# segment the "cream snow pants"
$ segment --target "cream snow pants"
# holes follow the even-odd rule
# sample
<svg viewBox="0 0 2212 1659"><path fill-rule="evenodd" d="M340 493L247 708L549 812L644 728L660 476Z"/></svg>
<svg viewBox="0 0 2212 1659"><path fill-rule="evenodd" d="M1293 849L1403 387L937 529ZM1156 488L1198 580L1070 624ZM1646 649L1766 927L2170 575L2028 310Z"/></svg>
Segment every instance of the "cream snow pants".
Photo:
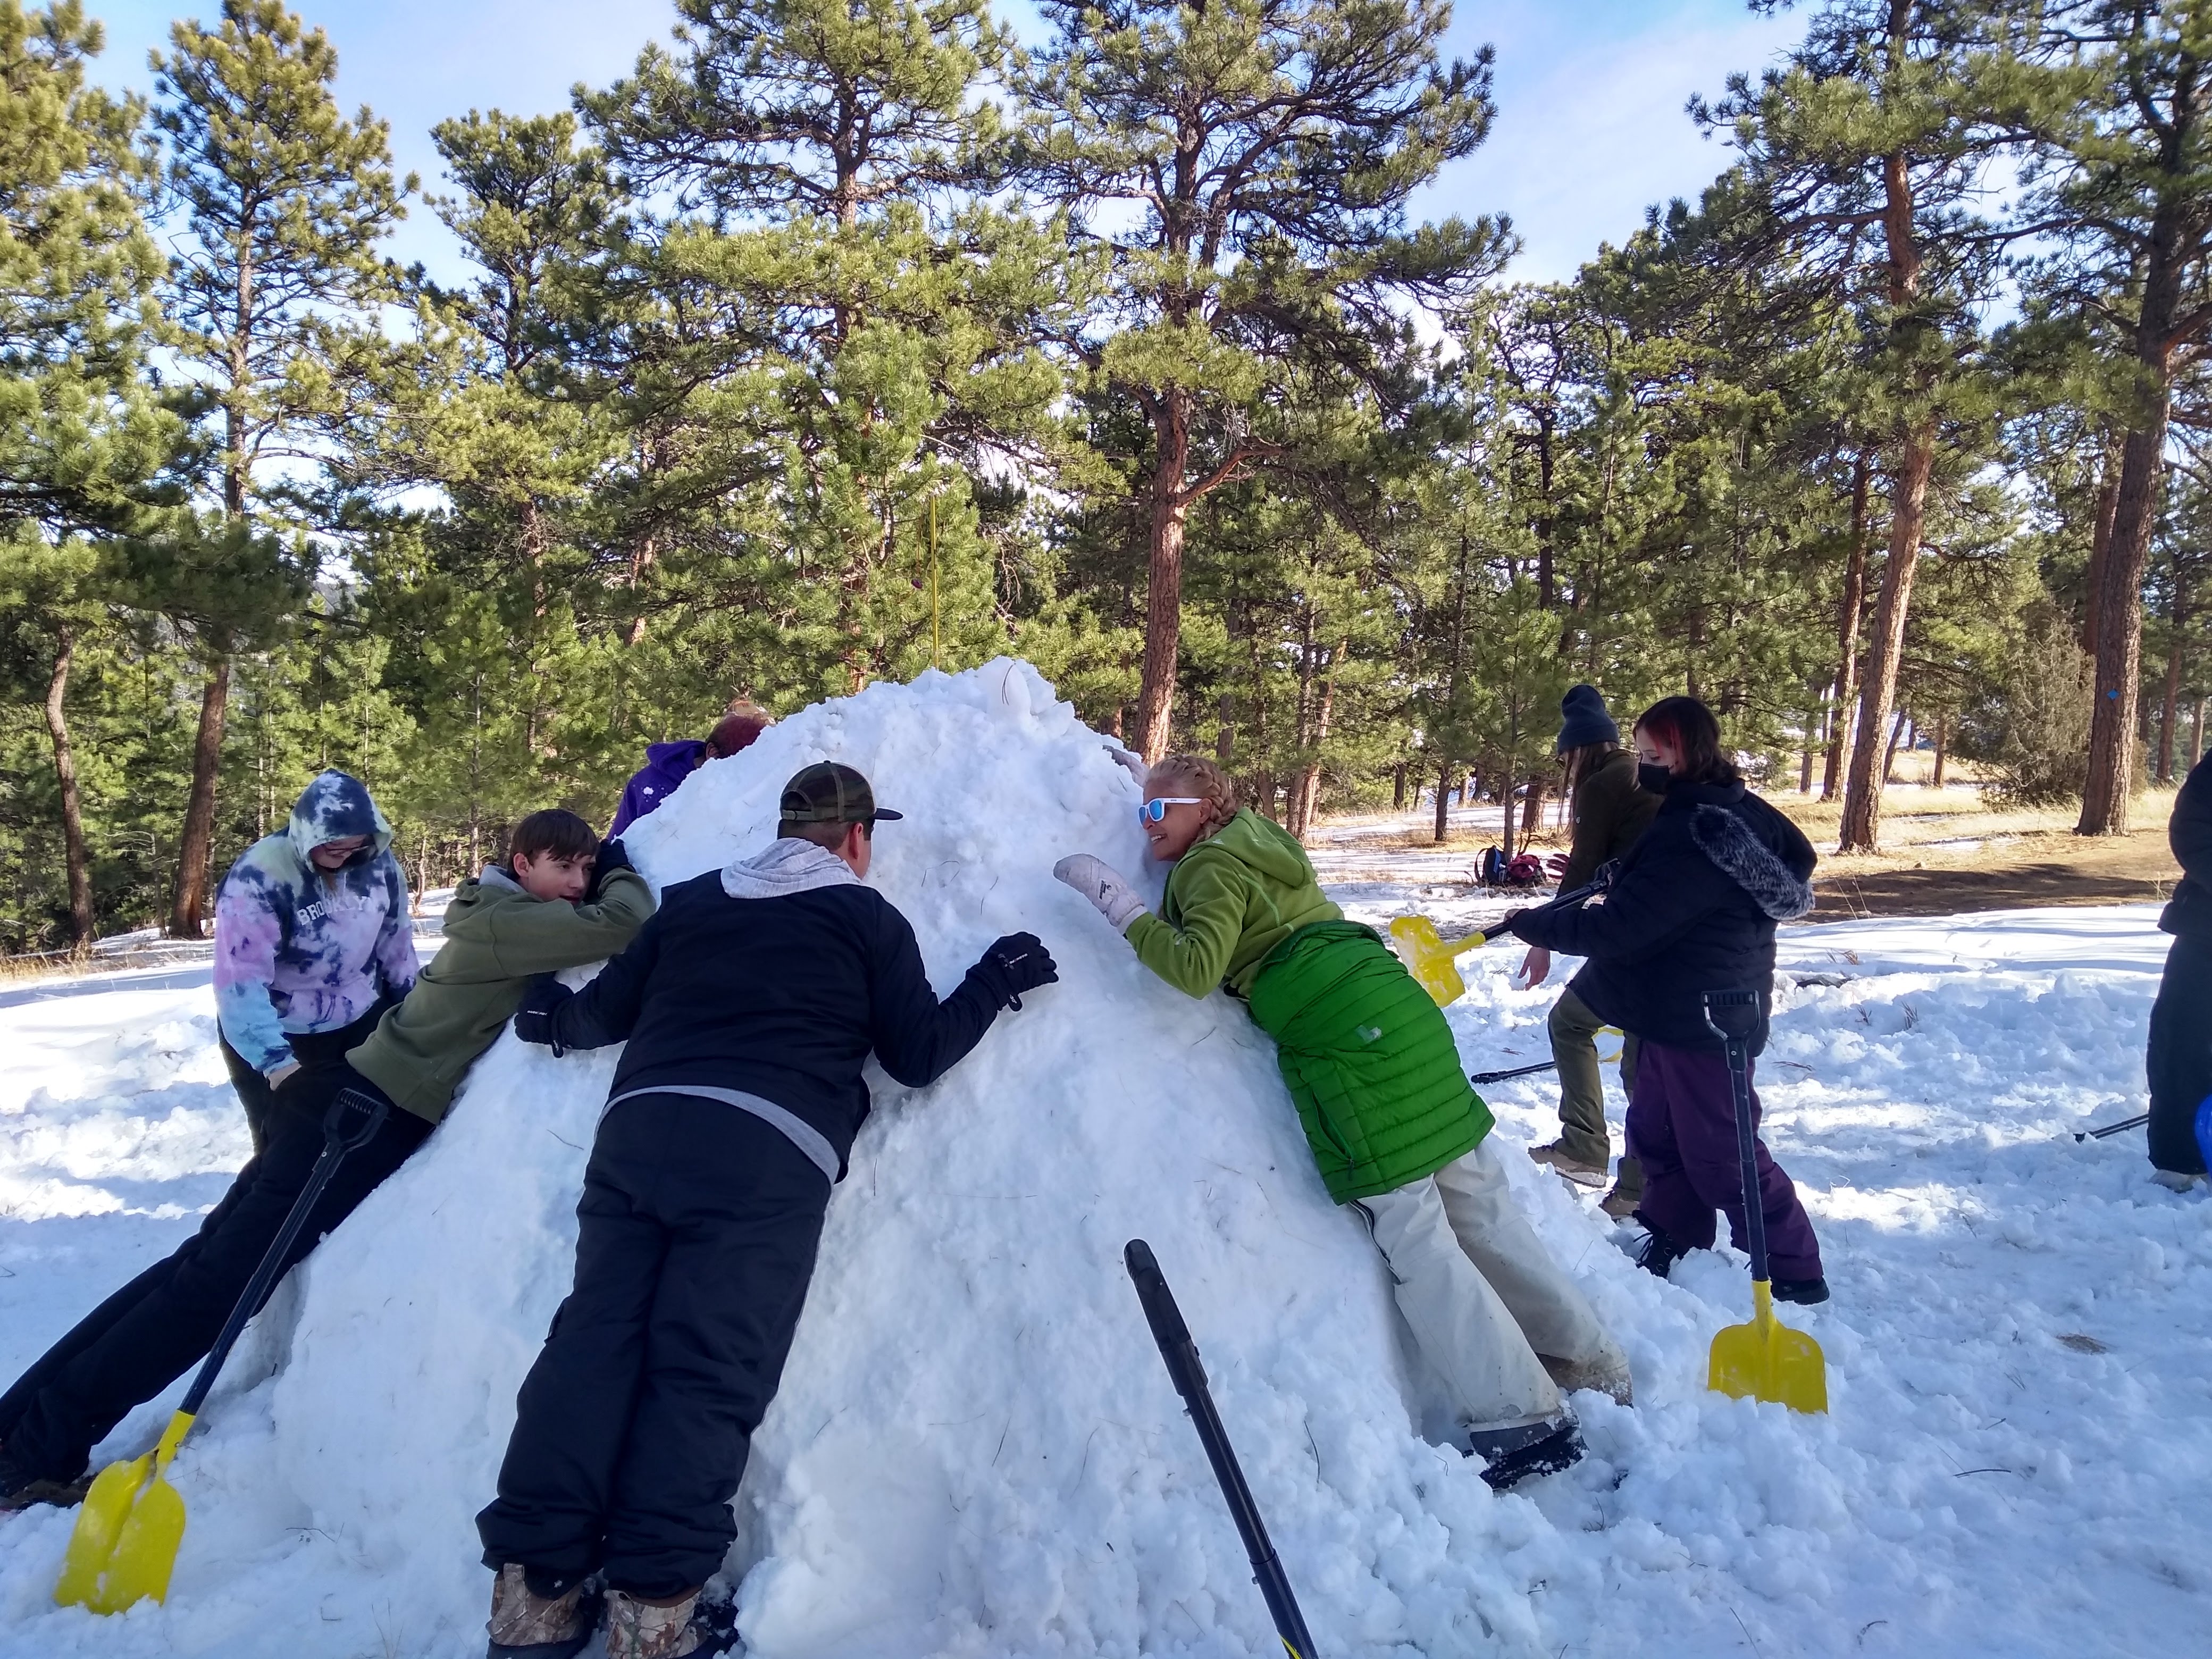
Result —
<svg viewBox="0 0 2212 1659"><path fill-rule="evenodd" d="M1626 1361L1584 1297L1551 1258L1515 1204L1488 1139L1455 1162L1400 1189L1357 1200L1395 1279L1395 1298L1422 1352L1449 1388L1460 1420L1474 1430L1503 1427L1556 1416L1564 1407L1553 1368L1588 1386L1607 1387L1601 1377L1617 1377L1620 1392L1627 1387Z"/></svg>

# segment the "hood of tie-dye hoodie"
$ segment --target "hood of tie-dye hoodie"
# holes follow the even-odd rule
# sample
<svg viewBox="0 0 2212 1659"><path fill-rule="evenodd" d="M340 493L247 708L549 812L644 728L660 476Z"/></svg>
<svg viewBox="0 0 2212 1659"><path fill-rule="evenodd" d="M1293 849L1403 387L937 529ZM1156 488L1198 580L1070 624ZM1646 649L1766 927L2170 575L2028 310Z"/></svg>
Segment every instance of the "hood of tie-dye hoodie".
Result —
<svg viewBox="0 0 2212 1659"><path fill-rule="evenodd" d="M285 831L264 837L242 854L224 880L216 907L215 982L220 1025L226 1041L255 1068L267 1073L293 1057L290 1036L339 1030L368 1013L382 996L402 996L417 975L404 877L389 850L392 829L362 783L332 769L317 775L298 799ZM358 836L373 839L335 872L320 872L308 856L317 846Z"/></svg>
<svg viewBox="0 0 2212 1659"><path fill-rule="evenodd" d="M374 844L348 860L347 867L369 862L389 848L392 830L363 783L348 775L334 769L322 772L308 784L293 807L285 836L303 866L310 866L310 854L316 847L357 836L370 836Z"/></svg>

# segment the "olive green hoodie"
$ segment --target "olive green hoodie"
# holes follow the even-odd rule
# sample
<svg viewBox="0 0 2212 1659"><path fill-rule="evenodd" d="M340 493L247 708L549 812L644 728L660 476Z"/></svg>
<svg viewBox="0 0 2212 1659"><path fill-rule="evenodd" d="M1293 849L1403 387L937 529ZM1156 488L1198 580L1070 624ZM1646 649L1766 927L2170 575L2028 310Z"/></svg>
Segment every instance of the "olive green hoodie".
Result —
<svg viewBox="0 0 2212 1659"><path fill-rule="evenodd" d="M487 866L481 878L462 882L445 914L443 944L401 1005L386 1014L368 1039L347 1054L348 1062L400 1107L434 1123L442 1119L465 1073L494 1041L535 975L601 960L621 951L656 908L650 890L635 872L619 871L607 878L596 901L582 903L538 899L498 866Z"/></svg>
<svg viewBox="0 0 2212 1659"><path fill-rule="evenodd" d="M1289 832L1247 807L1215 834L1191 848L1174 867L1168 879L1160 916L1142 913L1124 931L1141 962L1170 984L1194 997L1202 997L1225 982L1231 994L1245 997L1269 952L1299 929L1318 922L1342 921L1342 912L1324 896L1303 847Z"/></svg>

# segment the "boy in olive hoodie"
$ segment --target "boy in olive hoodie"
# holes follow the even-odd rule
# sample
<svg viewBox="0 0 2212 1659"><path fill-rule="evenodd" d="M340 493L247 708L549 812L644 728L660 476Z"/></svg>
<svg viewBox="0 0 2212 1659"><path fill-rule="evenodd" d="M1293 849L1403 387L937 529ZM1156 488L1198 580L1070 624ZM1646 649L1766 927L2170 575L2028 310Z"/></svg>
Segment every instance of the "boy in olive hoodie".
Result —
<svg viewBox="0 0 2212 1659"><path fill-rule="evenodd" d="M1423 1351L1450 1390L1469 1451L1486 1460L1485 1479L1498 1488L1572 1464L1583 1449L1560 1389L1590 1386L1627 1399L1627 1362L1577 1287L1556 1267L1513 1204L1487 1135L1493 1121L1462 1072L1455 1043L1440 1011L1372 929L1349 922L1322 894L1302 846L1283 829L1236 802L1232 782L1211 761L1177 755L1150 770L1139 815L1155 857L1173 864L1159 915L1152 915L1121 875L1088 854L1061 860L1054 873L1091 902L1162 979L1194 997L1223 986L1277 1042L1279 1062L1330 1196L1356 1206L1393 1271L1398 1304Z"/></svg>
<svg viewBox="0 0 2212 1659"><path fill-rule="evenodd" d="M417 1148L444 1115L465 1071L495 1039L535 975L618 954L653 911L653 897L614 842L602 848L590 826L574 814L551 810L530 815L515 830L508 860L461 884L446 915L444 946L366 1041L340 1059L309 1056L274 1090L266 1140L192 1238L109 1298L56 1344L0 1400L0 1509L81 1499L90 1451L124 1417L204 1358L303 1187L323 1145L322 1115L342 1091L381 1097L393 1108L369 1142L348 1154L297 1237L286 1266L298 1262Z"/></svg>

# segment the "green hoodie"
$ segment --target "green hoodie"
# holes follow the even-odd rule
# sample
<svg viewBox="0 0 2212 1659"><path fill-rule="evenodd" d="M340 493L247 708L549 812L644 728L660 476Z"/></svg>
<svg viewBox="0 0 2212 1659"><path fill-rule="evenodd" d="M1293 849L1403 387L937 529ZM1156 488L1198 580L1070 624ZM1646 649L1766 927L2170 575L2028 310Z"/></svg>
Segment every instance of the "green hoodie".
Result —
<svg viewBox="0 0 2212 1659"><path fill-rule="evenodd" d="M1268 954L1303 927L1342 920L1342 912L1322 895L1305 852L1295 836L1248 807L1212 836L1190 849L1170 872L1160 916L1142 913L1124 932L1141 962L1170 984L1194 997L1203 997L1224 982L1233 995L1245 997Z"/></svg>
<svg viewBox="0 0 2212 1659"><path fill-rule="evenodd" d="M535 898L498 866L488 866L481 878L462 882L445 914L444 943L400 1006L386 1013L369 1038L347 1055L348 1063L404 1109L434 1123L441 1120L465 1073L490 1044L520 1004L529 981L536 975L601 960L621 951L656 908L650 890L635 872L619 871L608 877L596 902L578 904Z"/></svg>
<svg viewBox="0 0 2212 1659"><path fill-rule="evenodd" d="M1443 1014L1371 928L1347 922L1322 893L1302 846L1286 831L1248 808L1184 856L1170 875L1161 915L1139 915L1125 931L1142 962L1170 983L1196 997L1224 982L1276 1041L1279 1064L1327 1188L1339 1203L1393 1190L1432 1173L1478 1145L1493 1124L1486 1107L1470 1088Z"/></svg>

